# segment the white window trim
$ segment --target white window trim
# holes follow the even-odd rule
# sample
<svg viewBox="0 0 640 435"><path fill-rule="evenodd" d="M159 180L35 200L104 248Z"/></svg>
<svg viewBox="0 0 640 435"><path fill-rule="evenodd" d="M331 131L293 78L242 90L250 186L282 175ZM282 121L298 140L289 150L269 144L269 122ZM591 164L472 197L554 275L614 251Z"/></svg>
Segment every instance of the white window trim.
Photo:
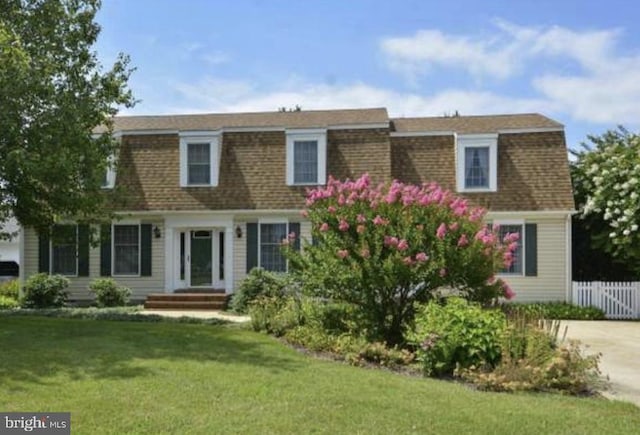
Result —
<svg viewBox="0 0 640 435"><path fill-rule="evenodd" d="M218 185L219 177L219 169L221 149L220 142L220 131L189 131L189 132L179 132L180 142L180 187L214 187ZM210 148L210 183L188 184L188 144L208 144Z"/></svg>
<svg viewBox="0 0 640 435"><path fill-rule="evenodd" d="M74 225L76 230L76 244L75 242L76 250L75 257L76 261L75 266L75 274L60 274L53 271L54 258L53 243L53 238L50 239L49 244L49 268L50 274L57 274L68 277L78 277L79 263L79 227L77 224L63 223L57 225Z"/></svg>
<svg viewBox="0 0 640 435"><path fill-rule="evenodd" d="M290 186L309 186L322 185L326 184L327 148L326 129L290 129L286 131L286 184ZM317 141L317 150L318 154L317 163L317 173L318 177L316 182L304 183L294 183L294 145L296 141Z"/></svg>
<svg viewBox="0 0 640 435"><path fill-rule="evenodd" d="M457 192L497 192L497 150L498 134L471 134L469 135L455 135L456 147L456 170ZM465 152L467 148L489 148L489 187L466 188L465 184Z"/></svg>
<svg viewBox="0 0 640 435"><path fill-rule="evenodd" d="M112 189L115 187L116 175L116 167L115 169L116 158L114 154L111 154L107 159L107 165L106 184L102 186L101 185L102 189Z"/></svg>
<svg viewBox="0 0 640 435"><path fill-rule="evenodd" d="M258 254L257 252L258 267L262 269L261 258L261 245L262 247L261 238L261 228L262 224L286 224L286 235L290 234L290 227L289 229L290 222L288 219L278 218L263 218L258 220L258 232L257 236ZM273 272L276 273L288 273L288 269L289 263L288 259L284 259L286 260L286 268L285 272Z"/></svg>
<svg viewBox="0 0 640 435"><path fill-rule="evenodd" d="M141 275L141 225L139 221L128 221L124 220L117 223L111 225L111 276L116 277L140 277ZM115 274L115 226L129 226L132 225L138 227L138 274Z"/></svg>
<svg viewBox="0 0 640 435"><path fill-rule="evenodd" d="M499 272L496 274L500 277L525 277L525 271L526 261L525 257L526 253L525 248L525 221L522 219L517 219L513 220L494 220L492 224L500 226L521 226L520 237L518 241L522 256L521 260L522 262L521 272Z"/></svg>

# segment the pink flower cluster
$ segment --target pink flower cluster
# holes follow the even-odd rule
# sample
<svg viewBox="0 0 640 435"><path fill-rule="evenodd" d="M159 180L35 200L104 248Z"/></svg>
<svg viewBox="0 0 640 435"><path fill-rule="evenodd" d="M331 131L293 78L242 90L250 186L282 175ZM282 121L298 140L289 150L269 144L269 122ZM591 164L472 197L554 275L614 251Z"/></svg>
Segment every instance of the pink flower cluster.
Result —
<svg viewBox="0 0 640 435"><path fill-rule="evenodd" d="M395 180L388 186L382 184L372 188L369 174L365 174L355 181L349 180L342 182L330 176L326 186L308 190L306 204L309 207L320 201L333 198L338 206L350 206L360 201L367 203L371 209L376 209L380 203L392 204L399 201L405 206L416 204L427 206L434 204L448 206L456 216L465 216L474 221L482 219L485 213L485 209L477 208L470 208L466 199L457 197L448 191L444 190L435 183L424 183L420 185L405 184ZM335 206L330 205L327 210L332 214L336 212ZM357 219L365 220L364 215L360 214ZM375 225L381 225L380 221Z"/></svg>
<svg viewBox="0 0 640 435"><path fill-rule="evenodd" d="M494 246L497 240L496 234L492 231L486 226L479 230L476 234L474 239L480 241L486 246Z"/></svg>
<svg viewBox="0 0 640 435"><path fill-rule="evenodd" d="M288 234L287 238L284 238L281 242L281 244L287 246L293 243L297 237L295 232L292 232Z"/></svg>
<svg viewBox="0 0 640 435"><path fill-rule="evenodd" d="M384 236L384 240L383 242L385 246L389 247L393 247L402 252L407 250L409 247L407 240L403 239L399 239L396 237L390 236L386 235L388 236Z"/></svg>
<svg viewBox="0 0 640 435"><path fill-rule="evenodd" d="M513 290L506 282L502 281L502 285L503 295L505 299L509 300L513 299L516 295L516 294Z"/></svg>

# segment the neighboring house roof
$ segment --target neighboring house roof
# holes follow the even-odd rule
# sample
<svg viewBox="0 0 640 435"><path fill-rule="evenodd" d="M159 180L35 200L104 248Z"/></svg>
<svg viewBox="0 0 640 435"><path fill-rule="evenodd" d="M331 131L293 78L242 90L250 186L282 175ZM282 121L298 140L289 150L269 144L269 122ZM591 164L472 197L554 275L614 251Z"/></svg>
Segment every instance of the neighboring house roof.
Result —
<svg viewBox="0 0 640 435"><path fill-rule="evenodd" d="M116 117L114 129L123 133L116 185L125 187L123 201L115 207L122 211L297 209L304 207L305 186L287 186L286 129L305 128L327 128L327 173L341 179L358 177L367 171L375 181L388 181L393 178L414 183L434 181L455 192L456 188L456 142L453 134L499 133L497 192L464 193L472 202L495 211L574 210L568 159L562 124L538 114L417 118L389 118L385 108L369 109L191 115L137 116ZM178 131L221 130L225 132L220 137L220 173L217 187L180 187L180 156ZM135 131L147 132L142 135L127 134ZM400 135L389 135L392 131L408 133ZM436 135L420 135L421 131Z"/></svg>
<svg viewBox="0 0 640 435"><path fill-rule="evenodd" d="M428 132L432 131L455 132L459 134L488 133L495 133L506 130L531 129L562 129L563 125L551 119L539 114L533 113L527 114L517 114L470 116L432 117L400 118L395 118L391 119L394 131L399 132Z"/></svg>
<svg viewBox="0 0 640 435"><path fill-rule="evenodd" d="M223 128L323 128L340 125L388 124L389 120L386 108L371 108L367 109L319 110L280 112L230 113L179 115L138 116L119 116L114 118L114 131L159 130L177 130L181 131L196 130L215 130Z"/></svg>

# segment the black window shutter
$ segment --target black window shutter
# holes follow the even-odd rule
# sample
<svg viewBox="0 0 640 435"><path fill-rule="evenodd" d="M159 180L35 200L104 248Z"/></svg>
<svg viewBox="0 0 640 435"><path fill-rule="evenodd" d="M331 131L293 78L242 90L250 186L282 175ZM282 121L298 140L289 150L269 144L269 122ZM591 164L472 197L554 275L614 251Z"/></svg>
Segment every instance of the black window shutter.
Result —
<svg viewBox="0 0 640 435"><path fill-rule="evenodd" d="M247 223L246 233L247 245L247 251L246 255L247 265L247 273L251 271L253 268L258 266L258 223Z"/></svg>
<svg viewBox="0 0 640 435"><path fill-rule="evenodd" d="M294 249L298 251L300 251L301 242L300 227L300 223L289 223L289 232L291 233L295 233L296 237L294 241Z"/></svg>
<svg viewBox="0 0 640 435"><path fill-rule="evenodd" d="M46 235L38 235L39 239L39 248L38 252L39 258L39 262L38 271L41 273L50 273L50 238Z"/></svg>
<svg viewBox="0 0 640 435"><path fill-rule="evenodd" d="M82 225L78 225L78 276L82 276L84 277L89 276L89 226L85 224L80 224Z"/></svg>
<svg viewBox="0 0 640 435"><path fill-rule="evenodd" d="M140 272L141 276L152 276L152 224L140 224L141 238L141 265Z"/></svg>
<svg viewBox="0 0 640 435"><path fill-rule="evenodd" d="M525 225L525 276L537 276L537 224L529 223Z"/></svg>
<svg viewBox="0 0 640 435"><path fill-rule="evenodd" d="M100 236L101 240L100 251L100 276L111 276L111 225L101 225Z"/></svg>

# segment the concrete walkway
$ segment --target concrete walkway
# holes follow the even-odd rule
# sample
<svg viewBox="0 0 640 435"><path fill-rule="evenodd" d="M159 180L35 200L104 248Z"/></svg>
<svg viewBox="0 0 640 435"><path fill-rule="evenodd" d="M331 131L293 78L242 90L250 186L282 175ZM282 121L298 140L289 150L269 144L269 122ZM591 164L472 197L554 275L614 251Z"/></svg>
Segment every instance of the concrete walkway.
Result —
<svg viewBox="0 0 640 435"><path fill-rule="evenodd" d="M238 323L250 322L250 316L237 315L221 311L207 310L166 310L144 309L139 312L139 314L150 315L152 314L157 315L176 318L183 317L188 317L204 319L211 319L213 318Z"/></svg>
<svg viewBox="0 0 640 435"><path fill-rule="evenodd" d="M567 338L576 339L581 341L587 353L601 353L600 368L603 375L608 375L610 380L610 390L603 394L608 397L618 400L628 401L640 406L640 322L622 321L562 321L561 334L564 330L564 325L568 325Z"/></svg>

